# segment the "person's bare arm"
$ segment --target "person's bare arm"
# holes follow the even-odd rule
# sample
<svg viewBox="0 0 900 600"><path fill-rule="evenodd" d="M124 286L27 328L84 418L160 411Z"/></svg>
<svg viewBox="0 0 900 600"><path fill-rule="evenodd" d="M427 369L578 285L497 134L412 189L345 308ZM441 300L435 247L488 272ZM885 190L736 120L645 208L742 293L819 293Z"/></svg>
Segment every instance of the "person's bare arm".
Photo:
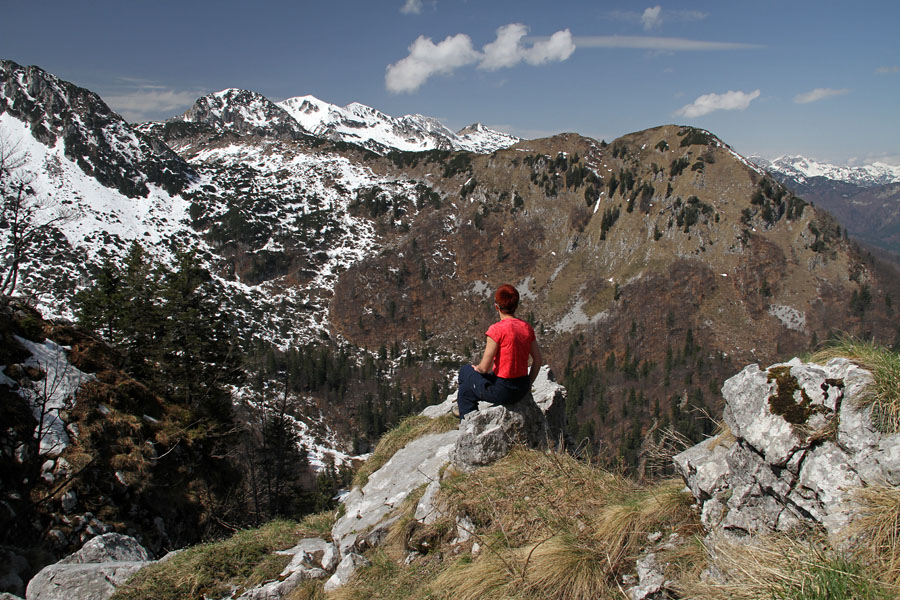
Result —
<svg viewBox="0 0 900 600"><path fill-rule="evenodd" d="M492 371L493 360L498 350L498 345L496 341L489 337L486 337L487 342L483 356L480 363L477 365L473 365L475 370L480 373L485 374Z"/></svg>
<svg viewBox="0 0 900 600"><path fill-rule="evenodd" d="M532 360L529 372L530 383L533 384L537 376L542 363L542 358L541 351L535 339L531 344L530 355Z"/></svg>

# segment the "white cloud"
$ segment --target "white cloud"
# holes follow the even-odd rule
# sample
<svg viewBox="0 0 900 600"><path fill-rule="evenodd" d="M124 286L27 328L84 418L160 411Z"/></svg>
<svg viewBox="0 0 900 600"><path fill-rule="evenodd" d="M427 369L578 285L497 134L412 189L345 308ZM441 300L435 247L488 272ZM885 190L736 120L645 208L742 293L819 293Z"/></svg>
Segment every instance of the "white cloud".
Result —
<svg viewBox="0 0 900 600"><path fill-rule="evenodd" d="M553 61L564 61L574 52L575 48L569 29L556 32L548 38L538 38L530 48L523 45L522 40L529 30L524 24L510 24L497 29L497 39L483 47L483 59L479 65L481 69L492 70L514 66L523 60L532 65L538 65Z"/></svg>
<svg viewBox="0 0 900 600"><path fill-rule="evenodd" d="M895 65L891 66L881 66L876 69L876 73L881 74L895 74L900 72L900 67Z"/></svg>
<svg viewBox="0 0 900 600"><path fill-rule="evenodd" d="M103 100L115 111L121 115L128 121L134 123L158 118L162 115L172 115L187 109L200 97L207 93L202 90L178 90L124 78L121 80L137 85L132 89L124 90L108 94L103 94Z"/></svg>
<svg viewBox="0 0 900 600"><path fill-rule="evenodd" d="M521 40L527 33L527 27L522 24L511 24L500 27L497 31L497 36L496 40L484 46L483 51L484 56L478 67L488 70L495 70L516 65L523 59L524 48L521 44Z"/></svg>
<svg viewBox="0 0 900 600"><path fill-rule="evenodd" d="M675 11L667 12L667 18L685 22L694 22L704 20L709 16L709 13L695 10L684 10L680 11Z"/></svg>
<svg viewBox="0 0 900 600"><path fill-rule="evenodd" d="M573 38L568 28L554 33L549 39L543 39L535 41L533 47L525 52L525 61L533 65L538 65L553 61L563 61L569 58L576 48Z"/></svg>
<svg viewBox="0 0 900 600"><path fill-rule="evenodd" d="M576 47L611 48L622 48L665 51L707 51L757 49L765 46L755 44L724 42L712 42L666 37L636 36L577 36L572 38Z"/></svg>
<svg viewBox="0 0 900 600"><path fill-rule="evenodd" d="M470 37L464 34L446 37L442 42L436 44L429 38L420 35L409 48L409 56L387 67L385 79L387 90L396 93L416 91L434 74L450 74L457 68L477 62L483 56L474 49Z"/></svg>
<svg viewBox="0 0 900 600"><path fill-rule="evenodd" d="M478 62L478 68L490 70L512 67L523 61L532 65L538 65L553 61L564 61L576 50L569 29L556 32L548 38L537 38L530 47L522 42L529 29L525 25L516 23L499 27L495 41L485 45L480 52L474 49L470 38L465 33L450 37L435 45L431 39L420 36L409 48L409 56L387 67L385 79L387 90L396 93L417 91L433 74L449 74L461 67Z"/></svg>
<svg viewBox="0 0 900 600"><path fill-rule="evenodd" d="M706 115L717 110L745 110L753 100L760 96L760 90L758 89L750 93L746 93L741 91L729 91L723 94L718 94L712 93L703 95L699 97L692 103L684 106L674 114L689 118L694 118Z"/></svg>
<svg viewBox="0 0 900 600"><path fill-rule="evenodd" d="M405 4L401 7L400 12L404 14L421 14L423 6L422 0L406 0Z"/></svg>
<svg viewBox="0 0 900 600"><path fill-rule="evenodd" d="M655 28L661 27L663 20L661 13L662 9L660 5L656 5L658 6L646 8L641 16L641 22L645 30L649 31Z"/></svg>
<svg viewBox="0 0 900 600"><path fill-rule="evenodd" d="M818 101L829 97L846 94L851 91L848 89L817 88L810 91L798 95L794 97L794 102L800 104L804 104Z"/></svg>

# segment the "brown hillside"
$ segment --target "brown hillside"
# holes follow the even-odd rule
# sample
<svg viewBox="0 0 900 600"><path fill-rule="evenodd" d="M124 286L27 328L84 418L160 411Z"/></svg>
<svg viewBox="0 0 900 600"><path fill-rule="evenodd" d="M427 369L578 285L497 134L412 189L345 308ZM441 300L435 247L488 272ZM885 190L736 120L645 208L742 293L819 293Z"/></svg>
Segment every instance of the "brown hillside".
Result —
<svg viewBox="0 0 900 600"><path fill-rule="evenodd" d="M592 437L614 447L646 430L655 417L669 423L680 420L670 407L676 399L686 411L694 404L715 413L715 393L722 377L745 362L783 360L840 330L893 341L897 329L890 298L900 297L897 281L851 245L831 216L795 197L706 131L674 126L664 126L624 136L607 145L571 133L523 143L488 156L459 154L401 165L403 175L429 183L441 196L439 209L420 211L406 232L399 231L382 254L349 270L340 278L331 307L334 330L355 344L371 347L392 342L452 350L473 360L481 350L483 332L492 319L489 292L503 282L513 282L523 294L521 315L534 322L550 363L559 376L575 377L586 368L604 369L587 387L592 401L577 407L578 419L593 424Z"/></svg>

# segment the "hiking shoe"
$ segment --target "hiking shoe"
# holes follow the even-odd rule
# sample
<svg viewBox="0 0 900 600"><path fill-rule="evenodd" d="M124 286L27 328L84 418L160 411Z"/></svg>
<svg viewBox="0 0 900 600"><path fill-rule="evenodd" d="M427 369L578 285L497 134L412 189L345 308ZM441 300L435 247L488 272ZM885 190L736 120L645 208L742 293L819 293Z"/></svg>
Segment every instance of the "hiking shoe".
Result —
<svg viewBox="0 0 900 600"><path fill-rule="evenodd" d="M451 411L454 416L458 418L460 418L460 413L458 404L453 404L452 407Z"/></svg>

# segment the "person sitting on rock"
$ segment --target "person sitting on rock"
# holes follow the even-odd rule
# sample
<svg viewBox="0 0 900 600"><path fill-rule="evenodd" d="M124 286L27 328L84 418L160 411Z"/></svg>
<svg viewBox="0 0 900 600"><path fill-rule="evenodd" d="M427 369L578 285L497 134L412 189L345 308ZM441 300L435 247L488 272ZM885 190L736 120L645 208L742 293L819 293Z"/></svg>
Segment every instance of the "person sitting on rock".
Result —
<svg viewBox="0 0 900 600"><path fill-rule="evenodd" d="M457 403L452 412L460 418L471 412L478 410L478 401L494 404L507 405L517 402L529 392L542 363L542 356L532 327L526 322L514 316L519 302L519 294L513 285L506 284L499 287L495 294L495 307L499 314L500 320L489 327L486 333L486 347L480 363L476 365L465 365L460 369ZM529 356L532 364L529 370Z"/></svg>

